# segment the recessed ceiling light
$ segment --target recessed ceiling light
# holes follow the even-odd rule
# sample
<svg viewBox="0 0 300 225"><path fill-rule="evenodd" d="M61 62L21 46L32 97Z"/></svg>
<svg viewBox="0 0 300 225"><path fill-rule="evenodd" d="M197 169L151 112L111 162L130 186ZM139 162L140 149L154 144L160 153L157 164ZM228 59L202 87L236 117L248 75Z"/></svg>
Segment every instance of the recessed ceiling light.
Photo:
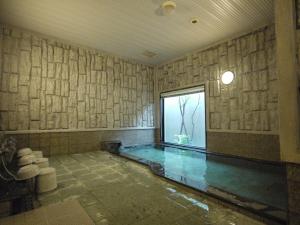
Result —
<svg viewBox="0 0 300 225"><path fill-rule="evenodd" d="M193 24L197 24L199 21L199 19L197 18L193 18L189 21Z"/></svg>
<svg viewBox="0 0 300 225"><path fill-rule="evenodd" d="M234 74L234 73L230 71L226 71L228 72L223 73L221 77L221 79L222 83L227 85L228 84L232 83L233 80L235 75Z"/></svg>
<svg viewBox="0 0 300 225"><path fill-rule="evenodd" d="M173 13L174 12L176 7L176 3L173 1L167 0L169 1L164 1L161 6L161 8L162 8L165 15L169 15Z"/></svg>

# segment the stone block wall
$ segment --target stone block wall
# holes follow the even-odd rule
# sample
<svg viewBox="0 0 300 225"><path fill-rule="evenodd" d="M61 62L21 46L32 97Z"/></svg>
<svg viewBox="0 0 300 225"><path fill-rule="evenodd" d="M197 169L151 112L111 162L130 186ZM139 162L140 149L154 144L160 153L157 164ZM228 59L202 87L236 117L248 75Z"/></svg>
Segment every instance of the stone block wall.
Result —
<svg viewBox="0 0 300 225"><path fill-rule="evenodd" d="M296 39L297 55L297 59L296 57L297 63L297 67L298 65L297 71L299 79L300 81L300 27L297 31L296 29ZM300 0L299 3L300 5Z"/></svg>
<svg viewBox="0 0 300 225"><path fill-rule="evenodd" d="M61 154L69 154L101 150L101 142L105 141L114 140L120 140L123 146L128 146L146 144L152 144L154 139L154 129L128 129L124 130L101 130L93 131L59 132L52 132L30 133L8 135L14 137L17 141L17 147L18 149L29 146L33 149L42 151L45 156L49 156Z"/></svg>
<svg viewBox="0 0 300 225"><path fill-rule="evenodd" d="M206 92L207 122L207 129L211 131L223 131L227 132L234 131L241 132L268 133L277 134L278 130L278 119L277 106L278 98L275 50L276 52L274 26L270 25L226 42L218 44L207 49L195 52L173 61L158 66L156 76L156 86L157 90L156 97L157 101L160 93L164 91L172 90L201 84L205 84ZM225 85L220 82L221 74L228 70L233 71L236 75L234 81L229 85Z"/></svg>
<svg viewBox="0 0 300 225"><path fill-rule="evenodd" d="M154 85L153 74L153 67L132 62L91 49L76 46L46 37L0 24L0 130L42 130L65 129L104 128L153 127L153 89Z"/></svg>
<svg viewBox="0 0 300 225"><path fill-rule="evenodd" d="M298 164L290 163L287 164L287 176L289 204L289 224L293 225L297 225L300 224L300 171L300 161ZM297 59L297 73L300 81L300 28L298 27L296 31L296 38L297 56L296 61ZM298 1L298 13L300 16L300 1ZM298 20L297 23L300 24L300 20Z"/></svg>

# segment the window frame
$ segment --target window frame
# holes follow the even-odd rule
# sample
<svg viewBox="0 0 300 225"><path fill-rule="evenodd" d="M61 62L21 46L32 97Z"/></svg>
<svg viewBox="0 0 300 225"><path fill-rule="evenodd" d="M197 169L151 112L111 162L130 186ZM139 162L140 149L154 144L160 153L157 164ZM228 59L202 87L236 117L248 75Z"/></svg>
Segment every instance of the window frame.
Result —
<svg viewBox="0 0 300 225"><path fill-rule="evenodd" d="M202 151L207 149L207 107L207 100L205 84L200 84L202 85L193 86L184 88L169 90L171 91L165 91L160 93L160 125L161 123L160 130L160 143L165 145L172 146L183 147ZM204 92L204 106L205 136L205 147L202 147L191 145L178 144L165 141L165 132L164 115L165 117L164 108L164 98L169 97L181 96L184 95L196 93L201 93L199 92ZM190 90L195 89L198 88L201 90L189 91ZM176 94L176 92L180 92L180 94ZM187 90L186 91L186 92L183 91Z"/></svg>

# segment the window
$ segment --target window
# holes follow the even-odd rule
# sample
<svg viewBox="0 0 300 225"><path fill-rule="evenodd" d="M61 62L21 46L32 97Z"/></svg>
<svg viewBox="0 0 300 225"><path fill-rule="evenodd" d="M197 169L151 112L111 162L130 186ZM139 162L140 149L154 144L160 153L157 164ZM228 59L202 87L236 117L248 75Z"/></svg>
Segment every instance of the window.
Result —
<svg viewBox="0 0 300 225"><path fill-rule="evenodd" d="M164 93L161 94L162 113L162 139L165 143L169 143L183 145L192 146L202 148L206 148L205 108L205 97L204 86L199 87Z"/></svg>

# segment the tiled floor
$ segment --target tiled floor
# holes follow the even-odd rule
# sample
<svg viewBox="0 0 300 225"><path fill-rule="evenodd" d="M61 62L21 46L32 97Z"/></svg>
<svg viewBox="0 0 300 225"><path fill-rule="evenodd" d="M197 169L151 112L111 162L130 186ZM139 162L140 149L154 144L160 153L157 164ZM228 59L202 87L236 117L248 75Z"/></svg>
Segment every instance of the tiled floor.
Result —
<svg viewBox="0 0 300 225"><path fill-rule="evenodd" d="M96 224L132 225L154 225L158 224L163 225L206 225L255 225L264 224L223 206L200 195L195 195L154 175L145 167L129 160L100 151L81 154L55 156L50 158L51 165L57 169L57 176L59 185L57 190L46 194L40 195L39 199L42 205L47 205L51 203L63 201L70 199L78 199L80 203Z"/></svg>
<svg viewBox="0 0 300 225"><path fill-rule="evenodd" d="M0 225L77 225L92 225L95 223L89 217L85 211L78 202L77 200L69 200L67 201L61 202L53 204L46 206L40 207L36 209L12 216L7 217L0 220Z"/></svg>

